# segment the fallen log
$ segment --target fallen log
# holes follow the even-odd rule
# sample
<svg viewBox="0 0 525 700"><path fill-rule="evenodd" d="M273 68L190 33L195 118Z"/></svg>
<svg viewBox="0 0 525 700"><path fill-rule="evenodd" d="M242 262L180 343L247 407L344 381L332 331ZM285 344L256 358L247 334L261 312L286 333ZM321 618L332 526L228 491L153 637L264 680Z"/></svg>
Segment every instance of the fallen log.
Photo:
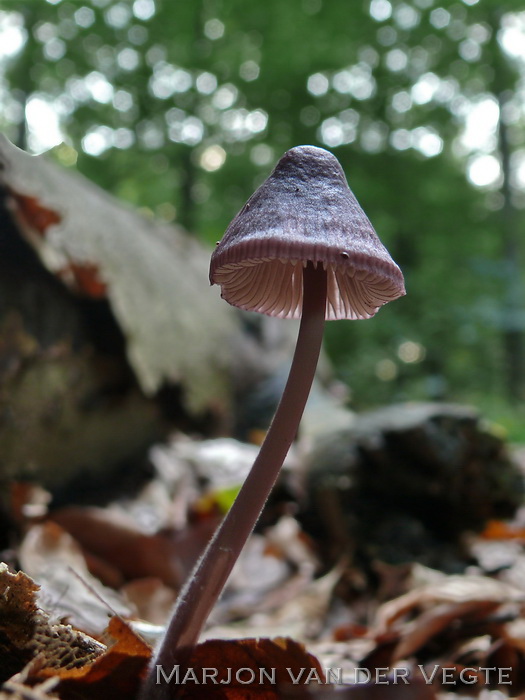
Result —
<svg viewBox="0 0 525 700"><path fill-rule="evenodd" d="M78 474L96 472L100 475L144 454L146 448L175 427L212 432L231 418L231 346L241 331L236 313L222 302L208 284L209 250L180 228L156 223L132 210L75 172L60 167L44 156L29 156L0 136L0 476L4 479L34 477L51 489Z"/></svg>

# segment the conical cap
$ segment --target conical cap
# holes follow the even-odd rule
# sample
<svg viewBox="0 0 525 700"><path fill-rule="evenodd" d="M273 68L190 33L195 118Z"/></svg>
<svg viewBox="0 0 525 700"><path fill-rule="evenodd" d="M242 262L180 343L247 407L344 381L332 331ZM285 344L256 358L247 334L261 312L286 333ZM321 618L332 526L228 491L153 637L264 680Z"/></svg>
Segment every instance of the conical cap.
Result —
<svg viewBox="0 0 525 700"><path fill-rule="evenodd" d="M328 285L326 316L328 320L370 318L384 304L405 294L403 275L380 240L347 184L344 173L337 159L326 150L311 146L298 146L285 153L270 176L256 191L232 221L211 257L210 282L221 286L221 295L228 302L241 308L283 318L299 318L302 310L302 272L307 263L322 264L328 271Z"/></svg>

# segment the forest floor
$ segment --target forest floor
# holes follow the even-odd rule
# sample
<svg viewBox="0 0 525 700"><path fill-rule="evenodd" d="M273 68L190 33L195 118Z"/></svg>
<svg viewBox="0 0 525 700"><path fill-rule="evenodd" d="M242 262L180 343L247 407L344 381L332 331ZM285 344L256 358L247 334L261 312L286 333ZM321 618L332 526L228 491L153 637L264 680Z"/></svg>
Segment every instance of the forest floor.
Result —
<svg viewBox="0 0 525 700"><path fill-rule="evenodd" d="M469 560L462 572L449 574L414 561L391 565L376 559L362 565L346 555L327 570L319 542L305 533L290 504L276 503L269 523L258 529L252 536L209 623L203 639L185 669L163 671L158 680L169 685L170 698L282 698L339 696L367 700L376 698L421 700L473 696L485 700L525 697L525 607L525 509L518 509L512 521L491 520L480 534L466 533L462 544ZM14 483L11 490L11 521L20 537L2 556L7 563L0 570L0 670L3 682L0 698L43 700L82 698L96 700L134 697L178 591L232 496L231 489L205 489L178 453L160 447L154 455L155 475L138 492L100 506L70 506L49 510L49 494L40 486ZM523 451L515 453L517 462L523 463ZM193 442L183 439L184 450Z"/></svg>

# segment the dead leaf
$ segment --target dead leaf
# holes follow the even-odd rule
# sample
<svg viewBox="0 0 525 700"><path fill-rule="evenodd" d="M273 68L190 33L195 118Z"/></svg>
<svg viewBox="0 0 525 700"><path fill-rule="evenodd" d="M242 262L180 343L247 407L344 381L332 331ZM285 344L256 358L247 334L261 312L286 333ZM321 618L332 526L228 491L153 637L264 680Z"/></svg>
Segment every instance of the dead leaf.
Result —
<svg viewBox="0 0 525 700"><path fill-rule="evenodd" d="M493 601L478 601L474 600L455 603L444 603L425 611L412 622L404 626L401 638L394 650L392 657L393 661L407 658L413 655L432 639L455 623L456 628L467 619L476 618L484 618L497 608L499 604Z"/></svg>
<svg viewBox="0 0 525 700"><path fill-rule="evenodd" d="M109 563L120 572L125 579L155 577L176 588L181 584L183 575L176 556L176 550L170 538L160 534L146 535L134 524L133 520L122 513L106 508L71 506L54 512L50 517L70 534L85 550L98 559Z"/></svg>
<svg viewBox="0 0 525 700"><path fill-rule="evenodd" d="M489 520L484 529L480 535L481 538L489 540L515 540L513 539L525 540L525 528L516 526L507 522L499 520Z"/></svg>
<svg viewBox="0 0 525 700"><path fill-rule="evenodd" d="M60 620L66 618L76 627L98 638L107 626L108 616L112 611L124 615L130 615L133 609L113 590L102 585L88 570L82 550L72 537L54 522L49 521L42 524L32 526L26 534L19 548L19 556L23 569L40 584L39 598L40 604L47 609L52 611L55 619Z"/></svg>
<svg viewBox="0 0 525 700"><path fill-rule="evenodd" d="M93 565L105 563L121 573L123 579L128 580L140 578L157 578L170 587L177 589L184 582L214 531L218 522L218 518L208 518L191 525L179 532L168 530L146 535L124 512L108 508L86 507L76 507L72 506L53 512L50 517L75 538L75 539L92 558Z"/></svg>
<svg viewBox="0 0 525 700"><path fill-rule="evenodd" d="M28 521L41 518L46 515L48 506L52 498L51 494L40 486L34 483L25 481L14 481L9 483L9 514L10 518L19 528L23 530Z"/></svg>
<svg viewBox="0 0 525 700"><path fill-rule="evenodd" d="M125 596L133 604L137 611L137 615L141 620L146 621L154 625L165 625L176 599L176 594L173 589L166 586L159 579L151 578L142 578L127 583L121 589Z"/></svg>
<svg viewBox="0 0 525 700"><path fill-rule="evenodd" d="M44 669L35 673L35 677L39 679L51 676L58 676L60 680L57 689L61 700L93 700L115 700L115 698L132 698L137 692L151 655L151 649L121 618L113 617L108 626L107 634L114 640L105 653L97 658L90 664L78 669L62 670L53 674Z"/></svg>
<svg viewBox="0 0 525 700"><path fill-rule="evenodd" d="M383 604L377 611L376 619L375 634L379 635L390 629L395 623L400 618L423 608L443 603L468 603L474 601L478 603L492 603L496 605L507 603L525 603L525 593L514 586L487 577L471 575L454 575L441 578L437 583L417 588L404 595Z"/></svg>
<svg viewBox="0 0 525 700"><path fill-rule="evenodd" d="M278 700L282 688L293 684L300 685L304 683L314 685L325 682L325 674L318 660L306 651L304 647L291 639L283 638L269 639L209 640L196 647L185 669L179 669L178 677L174 674L169 682L172 692L171 697L179 699L192 698L206 700ZM165 675L169 678L170 669Z"/></svg>
<svg viewBox="0 0 525 700"><path fill-rule="evenodd" d="M22 572L15 574L11 573L5 564L0 564L0 633L2 653L0 657L0 682L6 680L20 671L27 664L37 661L39 669L48 669L53 676L59 669L74 669L84 666L103 653L105 647L90 637L74 629L70 625L52 624L48 614L38 607L36 598L39 587L32 579Z"/></svg>

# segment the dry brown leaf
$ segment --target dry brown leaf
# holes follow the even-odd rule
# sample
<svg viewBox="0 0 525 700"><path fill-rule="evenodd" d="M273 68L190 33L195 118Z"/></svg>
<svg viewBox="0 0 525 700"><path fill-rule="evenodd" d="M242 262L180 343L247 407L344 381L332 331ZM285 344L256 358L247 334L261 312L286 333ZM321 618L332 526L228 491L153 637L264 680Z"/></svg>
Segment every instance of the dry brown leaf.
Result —
<svg viewBox="0 0 525 700"><path fill-rule="evenodd" d="M306 682L312 686L325 682L324 672L318 660L306 651L304 647L291 639L276 638L269 639L209 640L196 647L185 669L179 669L178 677L174 674L169 682L171 697L179 699L190 698L206 700L279 700L282 688L292 685L294 680L298 686ZM169 679L169 671L164 673ZM161 675L161 680L166 681Z"/></svg>
<svg viewBox="0 0 525 700"><path fill-rule="evenodd" d="M52 495L46 490L40 486L34 483L23 481L14 481L9 483L9 518L22 530L33 520L41 518L47 514L48 506L52 499Z"/></svg>
<svg viewBox="0 0 525 700"><path fill-rule="evenodd" d="M50 517L69 533L82 547L99 561L109 563L126 579L149 577L156 577L171 586L178 587L182 581L183 572L176 556L176 549L170 538L161 534L146 535L136 526L131 518L107 508L71 506L54 512Z"/></svg>
<svg viewBox="0 0 525 700"><path fill-rule="evenodd" d="M525 540L525 528L514 525L514 524L499 520L489 520L484 529L480 535L481 538L489 540L515 540L513 539Z"/></svg>
<svg viewBox="0 0 525 700"><path fill-rule="evenodd" d="M478 617L485 617L498 607L498 603L491 601L478 601L474 600L455 603L444 603L425 611L414 620L403 627L400 640L393 652L393 661L407 658L418 651L434 637L449 627L452 623L462 621L466 618Z"/></svg>
<svg viewBox="0 0 525 700"><path fill-rule="evenodd" d="M383 634L392 627L399 618L427 607L445 603L459 604L472 602L483 603L492 603L496 605L508 603L525 603L525 592L500 581L486 577L470 575L454 575L443 578L436 583L416 589L400 597L385 603L378 609L376 617L375 635Z"/></svg>
<svg viewBox="0 0 525 700"><path fill-rule="evenodd" d="M148 578L134 580L129 582L122 587L121 591L137 610L137 615L141 620L146 621L154 625L164 625L168 619L176 599L176 594L173 589L166 586L158 579Z"/></svg>
<svg viewBox="0 0 525 700"><path fill-rule="evenodd" d="M81 668L56 671L52 672L46 669L35 669L35 678L42 679L53 676L60 679L57 689L61 700L93 700L115 700L115 698L132 698L137 692L151 655L151 649L121 618L115 617L110 620L107 633L114 641L104 654L100 656L91 663Z"/></svg>
<svg viewBox="0 0 525 700"><path fill-rule="evenodd" d="M102 700L133 696L138 689L141 679L151 655L151 648L119 617L112 618L107 631L108 636L113 640L109 649L68 625L50 625L48 615L38 608L35 600L38 587L25 573L11 574L3 564L0 568L0 632L2 653L0 657L1 681L8 681L4 688L8 697L22 697L26 700L57 696L47 694L47 689L55 691L62 700L84 698ZM23 668L23 672L18 676L12 677Z"/></svg>
<svg viewBox="0 0 525 700"><path fill-rule="evenodd" d="M381 667L391 667L400 660L415 657L418 667L423 660L428 677L432 677L436 686L443 682L443 690L478 694L482 688L497 687L499 674L505 677L513 696L525 687L525 658L522 640L513 640L510 631L517 628L513 618L523 606L523 591L500 581L479 576L445 576L435 583L424 586L387 603L379 608L376 627L368 636L376 641L376 645L358 664L371 670ZM490 669L493 673L488 678L485 672Z"/></svg>
<svg viewBox="0 0 525 700"><path fill-rule="evenodd" d="M37 661L39 669L48 669L53 676L59 669L68 669L79 668L89 663L104 652L105 647L90 637L74 629L70 625L52 624L47 614L38 607L36 600L38 586L25 573L12 574L5 564L0 564L0 650L0 682L8 679L22 670L25 665Z"/></svg>
<svg viewBox="0 0 525 700"><path fill-rule="evenodd" d="M109 613L116 612L121 615L131 615L132 609L117 592L103 585L89 573L83 553L76 541L56 523L49 521L40 525L35 525L29 529L19 549L19 557L23 570L36 580L40 586L39 599L42 606L51 611L56 619L67 618L72 625L96 637L100 636L107 626Z"/></svg>
<svg viewBox="0 0 525 700"><path fill-rule="evenodd" d="M82 547L89 561L95 567L94 574L105 575L105 567L111 567L113 577L117 571L123 580L146 578L157 578L170 587L177 589L186 579L216 528L220 519L213 517L202 519L179 531L167 529L151 534L144 533L124 512L109 508L83 507L72 506L54 512L50 517L70 534Z"/></svg>

